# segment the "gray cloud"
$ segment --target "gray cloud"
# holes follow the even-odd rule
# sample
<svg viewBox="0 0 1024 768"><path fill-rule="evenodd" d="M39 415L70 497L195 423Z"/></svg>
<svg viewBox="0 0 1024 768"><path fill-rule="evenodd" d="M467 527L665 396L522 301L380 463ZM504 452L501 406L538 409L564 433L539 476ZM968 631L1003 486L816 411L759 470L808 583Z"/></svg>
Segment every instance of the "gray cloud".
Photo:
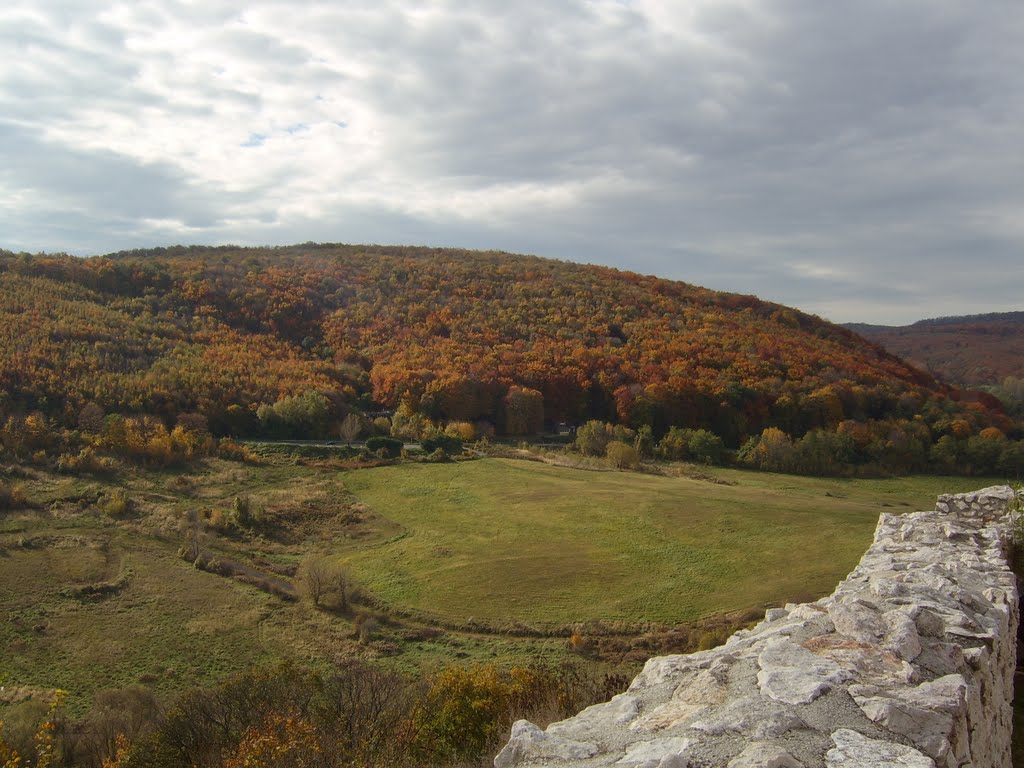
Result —
<svg viewBox="0 0 1024 768"><path fill-rule="evenodd" d="M981 7L943 0L869 1L841 5L795 0L750 4L737 0L552 2L543 4L370 2L339 5L261 0L240 7L229 2L114 4L99 14L84 4L15 0L0 11L0 41L12 54L0 78L0 203L6 222L4 247L92 252L177 242L283 243L310 240L419 243L494 248L604 264L762 296L843 321L904 322L939 314L1018 309L1024 262L1023 96L1017 80L1024 67L1024 11L1015 0L993 0Z"/></svg>

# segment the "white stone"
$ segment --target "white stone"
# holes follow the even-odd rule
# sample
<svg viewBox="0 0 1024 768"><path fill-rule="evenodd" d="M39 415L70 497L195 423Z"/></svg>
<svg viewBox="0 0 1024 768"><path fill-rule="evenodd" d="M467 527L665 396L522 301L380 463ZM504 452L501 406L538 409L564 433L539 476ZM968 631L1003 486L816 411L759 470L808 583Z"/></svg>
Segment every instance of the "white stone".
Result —
<svg viewBox="0 0 1024 768"><path fill-rule="evenodd" d="M888 627L879 612L856 600L844 600L833 603L829 608L829 615L832 620L837 632L857 641L871 644L879 642L886 633Z"/></svg>
<svg viewBox="0 0 1024 768"><path fill-rule="evenodd" d="M924 752L941 761L950 750L949 737L953 724L951 716L945 713L932 711L899 699L883 697L874 697L859 703L862 710L869 719L896 733L906 736Z"/></svg>
<svg viewBox="0 0 1024 768"><path fill-rule="evenodd" d="M737 733L758 741L774 738L795 729L807 728L806 723L790 708L759 696L751 696L731 701L716 711L701 717L689 726L694 729L713 735L719 735L727 733Z"/></svg>
<svg viewBox="0 0 1024 768"><path fill-rule="evenodd" d="M935 768L935 762L929 757L912 748L879 740L870 739L852 730L841 729L832 733L832 739L836 746L827 752L825 758L825 768Z"/></svg>
<svg viewBox="0 0 1024 768"><path fill-rule="evenodd" d="M762 742L758 742L749 745L736 757L729 762L727 768L805 768L802 764L793 757L790 753L776 745Z"/></svg>
<svg viewBox="0 0 1024 768"><path fill-rule="evenodd" d="M494 759L494 768L511 768L523 762L541 759L586 759L598 753L599 747L593 743L575 741L546 733L535 725L525 720L518 720L513 726L509 742Z"/></svg>
<svg viewBox="0 0 1024 768"><path fill-rule="evenodd" d="M704 714L710 708L708 704L694 703L677 700L672 700L656 707L652 710L630 723L629 728L637 732L653 732L675 727L696 716Z"/></svg>
<svg viewBox="0 0 1024 768"><path fill-rule="evenodd" d="M633 766L650 761L660 761L666 757L682 757L691 742L690 738L682 737L668 737L653 740L633 743L627 749L625 755L615 764Z"/></svg>
<svg viewBox="0 0 1024 768"><path fill-rule="evenodd" d="M819 618L826 614L826 609L814 602L809 604L802 604L794 606L788 604L789 617L793 619L808 620L808 619Z"/></svg>
<svg viewBox="0 0 1024 768"><path fill-rule="evenodd" d="M883 616L890 630L885 635L884 647L892 651L901 658L909 662L914 660L922 651L922 647L918 631L914 621L903 611L896 610L888 612Z"/></svg>
<svg viewBox="0 0 1024 768"><path fill-rule="evenodd" d="M758 658L758 663L761 669L757 677L761 692L774 700L789 704L804 704L809 703L831 689L832 685L843 681L846 677L843 671L834 661L819 657L789 640L781 639L772 639L767 642Z"/></svg>

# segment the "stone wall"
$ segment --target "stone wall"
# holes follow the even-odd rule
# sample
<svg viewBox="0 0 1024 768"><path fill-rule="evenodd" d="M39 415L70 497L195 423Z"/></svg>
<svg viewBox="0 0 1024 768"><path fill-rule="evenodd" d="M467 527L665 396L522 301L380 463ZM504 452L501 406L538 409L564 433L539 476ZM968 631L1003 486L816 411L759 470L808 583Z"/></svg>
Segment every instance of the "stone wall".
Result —
<svg viewBox="0 0 1024 768"><path fill-rule="evenodd" d="M832 595L816 602L769 610L760 625L734 634L724 646L704 652L652 658L625 693L542 730L524 720L514 724L510 741L494 760L495 768L622 766L636 768L871 768L877 766L1002 768L1010 766L1011 705L1018 618L1017 582L1007 564L1012 489L994 486L971 494L940 497L935 511L880 516L873 543L855 569Z"/></svg>

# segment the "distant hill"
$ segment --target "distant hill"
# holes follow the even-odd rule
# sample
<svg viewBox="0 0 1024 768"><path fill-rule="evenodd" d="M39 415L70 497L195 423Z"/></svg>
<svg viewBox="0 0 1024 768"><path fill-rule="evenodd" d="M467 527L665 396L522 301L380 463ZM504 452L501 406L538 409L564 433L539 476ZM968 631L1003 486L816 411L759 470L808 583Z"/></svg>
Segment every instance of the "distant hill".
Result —
<svg viewBox="0 0 1024 768"><path fill-rule="evenodd" d="M888 326L846 323L845 327L883 346L890 352L950 383L970 387L1000 384L1007 376L1024 377L1024 312L1010 312L939 318L920 321L908 326Z"/></svg>
<svg viewBox="0 0 1024 768"><path fill-rule="evenodd" d="M924 419L910 429L919 440L937 439L959 418L959 434L970 434L994 423L1012 429L989 402L966 403L962 394L846 328L776 303L612 269L502 253L428 248L309 244L279 248L182 247L124 252L90 259L0 252L0 414L39 409L72 427L86 403L94 403L107 413L151 413L171 423L183 413L200 412L219 435L258 431L257 409L303 393L318 392L327 406L317 430L353 410L403 409L403 417L491 423L499 433L524 434L555 423L597 419L653 428L657 435L674 425L712 430L733 446L773 425L796 437L816 428L834 430L844 421L868 423ZM884 426L870 439L892 445L892 430Z"/></svg>

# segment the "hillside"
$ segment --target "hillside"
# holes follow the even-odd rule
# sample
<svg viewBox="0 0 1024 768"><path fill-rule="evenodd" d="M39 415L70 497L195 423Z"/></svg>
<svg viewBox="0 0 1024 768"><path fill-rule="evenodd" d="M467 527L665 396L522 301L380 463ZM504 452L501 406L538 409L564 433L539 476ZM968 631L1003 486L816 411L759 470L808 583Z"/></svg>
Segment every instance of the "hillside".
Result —
<svg viewBox="0 0 1024 768"><path fill-rule="evenodd" d="M66 426L76 426L87 403L107 413L153 413L170 425L183 414L202 413L215 434L253 435L269 429L266 409L277 403L277 429L305 435L328 434L350 410L399 409L399 419L470 422L507 434L529 434L556 423L597 419L653 428L657 436L672 426L709 428L733 446L773 425L793 436L854 422L891 425L922 416L931 432L905 426L928 443L956 427L959 439L993 425L1008 433L1015 426L988 403L966 403L961 394L852 332L796 310L745 296L599 267L500 253L421 248L306 244L283 248L185 247L125 252L94 258L0 253L0 403L10 413L43 412ZM288 397L318 392L315 402Z"/></svg>
<svg viewBox="0 0 1024 768"><path fill-rule="evenodd" d="M906 326L885 326L862 324L846 324L847 328L883 346L890 352L950 383L971 387L999 384L1007 377L1024 377L1024 311L929 319Z"/></svg>

